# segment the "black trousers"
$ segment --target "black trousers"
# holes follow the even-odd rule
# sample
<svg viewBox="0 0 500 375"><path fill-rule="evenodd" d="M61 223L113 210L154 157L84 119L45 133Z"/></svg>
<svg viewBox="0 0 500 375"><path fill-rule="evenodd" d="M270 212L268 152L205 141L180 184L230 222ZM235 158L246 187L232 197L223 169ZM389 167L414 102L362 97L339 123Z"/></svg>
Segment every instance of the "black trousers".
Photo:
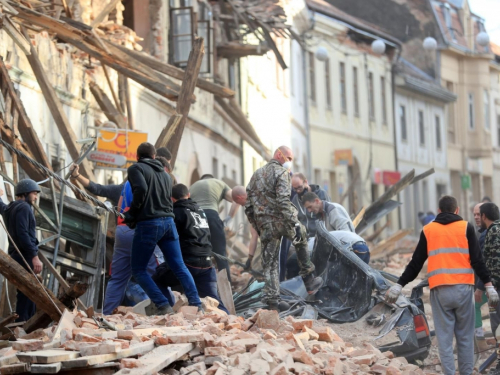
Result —
<svg viewBox="0 0 500 375"><path fill-rule="evenodd" d="M224 225L217 211L209 209L205 209L204 211L206 215L209 226L211 237L212 251L215 253L227 257L226 246L226 238L224 230ZM228 262L225 260L216 257L215 256L218 270L226 269L227 271L229 281L231 281L230 274L230 270Z"/></svg>
<svg viewBox="0 0 500 375"><path fill-rule="evenodd" d="M19 316L16 320L16 322L20 322L27 321L36 313L36 307L35 303L31 301L28 297L19 290L17 290L17 295L16 312ZM26 266L26 265L20 256L17 253L11 256L16 262L17 262L25 269L29 271ZM27 256L26 261L33 270L32 258Z"/></svg>

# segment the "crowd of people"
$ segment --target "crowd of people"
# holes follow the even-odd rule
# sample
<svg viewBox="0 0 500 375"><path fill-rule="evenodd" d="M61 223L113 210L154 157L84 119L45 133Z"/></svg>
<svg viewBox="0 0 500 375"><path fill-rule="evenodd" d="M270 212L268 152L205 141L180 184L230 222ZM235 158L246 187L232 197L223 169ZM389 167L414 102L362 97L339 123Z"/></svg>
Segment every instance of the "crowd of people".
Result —
<svg viewBox="0 0 500 375"><path fill-rule="evenodd" d="M215 253L217 269L226 271L230 279L229 267L226 257L226 237L224 227L230 223L240 206L244 206L246 216L251 226L252 236L246 268L251 268L257 245L260 239L262 265L265 282L262 299L269 309L280 310L280 280L300 275L309 294L314 294L323 286L323 280L317 276L310 256L317 230L317 221L321 221L330 234L349 247L364 262L369 263L370 255L367 244L356 232L352 221L344 207L331 201L326 191L317 185L310 184L303 174L290 172L294 154L289 147L281 146L275 152L272 160L254 172L247 187L235 186L232 190L226 183L206 174L189 189L186 185L175 183L169 163L171 156L166 148L157 149L146 141L137 148L137 162L128 168L126 181L119 185L99 185L80 175L78 165L71 168L71 178L82 184L89 192L108 199L119 208L110 279L106 289L103 312L110 315L122 302L131 276L152 302L145 308L148 315L170 314L175 301L171 288L182 287L190 305L203 312L200 298L211 297L219 301L219 309L228 312L218 294L216 271L212 259ZM460 217L457 200L451 196L442 196L439 201L438 215L425 221L418 244L410 262L397 282L386 291L386 303L397 305L403 287L416 278L426 261L432 311L442 367L445 374L455 374L452 337L456 337L459 374L471 374L474 366L474 336L482 336L480 308L488 300L494 335L500 323L499 297L496 290L500 287L500 214L498 206L488 200L474 207L475 227ZM19 182L15 190L16 200L8 205L0 201L0 210L11 238L8 253L24 267L40 274L42 267L38 254L35 218L31 207L41 189L35 182L27 179ZM17 304L18 321L28 320L35 312L35 304L19 290ZM232 203L228 215L221 221L218 205L224 200ZM159 265L155 254L163 254L165 262ZM294 249L294 255L288 256L289 248ZM500 375L500 361L495 370Z"/></svg>

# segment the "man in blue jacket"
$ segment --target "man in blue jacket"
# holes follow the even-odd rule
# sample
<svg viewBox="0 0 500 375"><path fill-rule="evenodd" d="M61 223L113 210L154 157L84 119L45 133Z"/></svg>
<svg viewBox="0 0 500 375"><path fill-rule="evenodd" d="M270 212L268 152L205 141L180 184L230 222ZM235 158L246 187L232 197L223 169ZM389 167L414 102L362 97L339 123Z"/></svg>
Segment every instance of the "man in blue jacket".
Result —
<svg viewBox="0 0 500 375"><path fill-rule="evenodd" d="M126 224L135 230L132 246L132 274L137 282L151 299L152 303L146 309L147 315L159 315L166 314L170 307L168 301L146 270L148 262L157 244L160 248L166 261L183 287L190 305L199 307L202 312L201 303L194 281L183 260L179 243L179 238L174 221L174 217L171 198L172 186L172 179L165 171L161 163L155 159L156 155L155 146L145 141L137 149L137 163L128 168L128 180L132 189L133 196L130 208L124 215Z"/></svg>
<svg viewBox="0 0 500 375"><path fill-rule="evenodd" d="M24 268L27 269L26 265L22 258L24 258L35 274L39 274L42 269L42 264L38 256L38 241L36 237L36 223L34 214L32 210L32 206L36 199L40 189L36 182L30 179L22 179L17 185L15 189L16 200L6 205L0 198L0 212L2 215L8 232L12 238L13 242L9 239L8 254ZM16 313L19 315L17 322L27 321L35 314L36 310L35 303L31 301L28 297L18 290L17 295ZM22 256L18 252L14 246L14 242L20 251ZM4 192L0 190L0 196Z"/></svg>

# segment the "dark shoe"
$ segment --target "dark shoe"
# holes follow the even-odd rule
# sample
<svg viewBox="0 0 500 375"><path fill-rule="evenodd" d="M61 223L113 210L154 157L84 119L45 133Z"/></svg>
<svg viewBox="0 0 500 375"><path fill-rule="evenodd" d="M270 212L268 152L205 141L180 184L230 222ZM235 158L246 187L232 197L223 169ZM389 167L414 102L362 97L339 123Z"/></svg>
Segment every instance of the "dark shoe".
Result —
<svg viewBox="0 0 500 375"><path fill-rule="evenodd" d="M286 302L285 301L281 301L281 303L280 301L278 305L279 307L279 312L281 312L286 311L290 309L290 305Z"/></svg>
<svg viewBox="0 0 500 375"><path fill-rule="evenodd" d="M160 315L173 314L173 310L171 306L168 304L159 308L152 302L147 306L146 305L145 311L147 316L155 316Z"/></svg>
<svg viewBox="0 0 500 375"><path fill-rule="evenodd" d="M323 279L320 277L314 277L313 273L310 274L302 278L305 285L308 294L312 295L316 293L322 287L323 283Z"/></svg>
<svg viewBox="0 0 500 375"><path fill-rule="evenodd" d="M277 300L268 300L267 302L268 308L266 309L270 310L274 310L278 312L278 314L280 310L279 307L279 301Z"/></svg>
<svg viewBox="0 0 500 375"><path fill-rule="evenodd" d="M201 313L203 316L205 313L205 312L204 308L200 305L199 307L198 305L198 313Z"/></svg>

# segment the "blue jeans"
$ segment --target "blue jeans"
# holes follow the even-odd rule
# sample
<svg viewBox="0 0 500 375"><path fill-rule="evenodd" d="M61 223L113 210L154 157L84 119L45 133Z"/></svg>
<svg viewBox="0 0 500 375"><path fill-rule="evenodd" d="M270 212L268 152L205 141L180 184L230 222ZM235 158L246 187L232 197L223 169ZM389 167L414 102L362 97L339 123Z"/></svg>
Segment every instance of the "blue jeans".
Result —
<svg viewBox="0 0 500 375"><path fill-rule="evenodd" d="M103 310L103 314L107 315L111 315L114 309L118 307L123 301L131 275L131 249L135 231L123 225L116 226L114 250L111 266L111 277L107 285ZM156 257L152 256L149 261L147 268L148 273L151 275L155 272L157 266ZM170 293L165 296L170 298Z"/></svg>
<svg viewBox="0 0 500 375"><path fill-rule="evenodd" d="M166 306L170 303L147 272L147 264L153 253L157 244L164 255L165 260L180 282L184 289L185 293L190 305L195 306L202 306L193 278L184 263L181 252L179 241L179 237L172 217L163 217L150 220L142 221L138 222L136 227L132 245L132 273L137 283L141 286L152 301L159 308Z"/></svg>
<svg viewBox="0 0 500 375"><path fill-rule="evenodd" d="M356 243L352 245L353 252L363 261L367 264L369 264L370 258L370 254L368 246L364 243Z"/></svg>

